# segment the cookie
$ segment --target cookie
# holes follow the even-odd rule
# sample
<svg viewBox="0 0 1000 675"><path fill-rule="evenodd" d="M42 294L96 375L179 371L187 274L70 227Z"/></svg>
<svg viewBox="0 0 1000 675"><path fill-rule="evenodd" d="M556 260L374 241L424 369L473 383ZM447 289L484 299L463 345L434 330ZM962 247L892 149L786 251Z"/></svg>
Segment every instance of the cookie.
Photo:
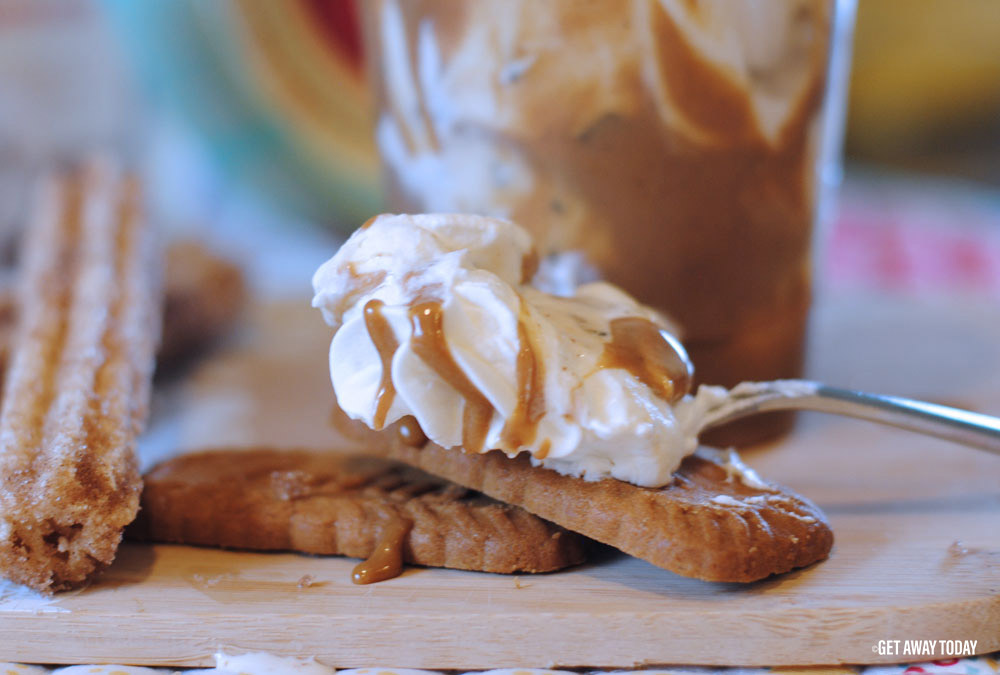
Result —
<svg viewBox="0 0 1000 675"><path fill-rule="evenodd" d="M180 360L197 352L226 333L236 322L245 305L246 293L242 272L238 266L215 255L197 241L179 241L167 248L166 260L163 332L158 357L160 364Z"/></svg>
<svg viewBox="0 0 1000 675"><path fill-rule="evenodd" d="M782 487L762 482L733 455L705 450L684 460L670 484L660 488L645 488L614 479L588 481L532 465L525 454L512 459L497 451L478 454L446 449L429 442L421 446L411 443L412 433L401 434L391 426L384 432L367 431L366 450L404 463L524 509L540 517L683 576L711 581L750 582L824 560L831 550L834 536L820 509L807 500ZM355 439L362 433L357 425L349 427Z"/></svg>
<svg viewBox="0 0 1000 675"><path fill-rule="evenodd" d="M402 464L374 457L322 452L266 449L209 451L175 458L155 467L146 475L140 515L127 534L134 539L258 550L289 550L315 554L333 554L362 558L370 556L387 534L405 522L401 550L404 561L421 565L504 573L552 571L584 561L585 539L530 514Z"/></svg>

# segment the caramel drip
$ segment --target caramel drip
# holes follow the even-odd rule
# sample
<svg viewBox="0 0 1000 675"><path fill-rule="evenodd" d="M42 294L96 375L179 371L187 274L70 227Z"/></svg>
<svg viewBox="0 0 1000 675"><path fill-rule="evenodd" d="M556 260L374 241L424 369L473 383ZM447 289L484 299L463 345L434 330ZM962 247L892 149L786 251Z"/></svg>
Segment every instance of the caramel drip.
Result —
<svg viewBox="0 0 1000 675"><path fill-rule="evenodd" d="M627 370L660 397L672 403L683 397L691 387L693 368L682 348L666 338L661 328L648 319L637 317L627 317L611 320L611 342L607 343L599 363L600 368L621 368Z"/></svg>
<svg viewBox="0 0 1000 675"><path fill-rule="evenodd" d="M521 273L521 283L526 284L530 282L538 271L540 263L538 252L533 248L522 258Z"/></svg>
<svg viewBox="0 0 1000 675"><path fill-rule="evenodd" d="M531 341L523 311L518 323L519 349L516 364L517 390L517 402L501 433L501 439L507 447L517 449L532 443L535 439L539 421L544 414L545 405L544 390L544 372Z"/></svg>
<svg viewBox="0 0 1000 675"><path fill-rule="evenodd" d="M359 228L361 230L365 230L371 227L374 222L379 216L377 215L371 217L362 224Z"/></svg>
<svg viewBox="0 0 1000 675"><path fill-rule="evenodd" d="M437 301L419 303L410 309L410 315L412 326L412 347L414 352L465 399L463 418L462 443L464 450L468 452L482 452L490 420L494 409L489 401L468 379L455 362L445 341L443 326L443 313L441 303Z"/></svg>
<svg viewBox="0 0 1000 675"><path fill-rule="evenodd" d="M540 460L545 459L549 454L551 450L551 439L545 439L541 444L538 450L534 455L535 459Z"/></svg>
<svg viewBox="0 0 1000 675"><path fill-rule="evenodd" d="M364 320L368 332L381 360L381 376L379 388L376 397L376 410L373 421L374 430L380 430L384 427L387 414L395 397L395 390L391 377L391 366L393 357L397 350L399 345L391 326L382 313L384 303L380 300L372 299L364 307Z"/></svg>
<svg viewBox="0 0 1000 675"><path fill-rule="evenodd" d="M352 574L352 582L359 585L380 582L400 575L403 568L403 545L406 537L412 527L412 522L401 518L397 518L390 521L383 530L374 550L368 558L354 567Z"/></svg>
<svg viewBox="0 0 1000 675"><path fill-rule="evenodd" d="M404 444L413 447L421 447L427 443L428 439L416 419L411 415L407 415L400 420L397 427L397 436Z"/></svg>

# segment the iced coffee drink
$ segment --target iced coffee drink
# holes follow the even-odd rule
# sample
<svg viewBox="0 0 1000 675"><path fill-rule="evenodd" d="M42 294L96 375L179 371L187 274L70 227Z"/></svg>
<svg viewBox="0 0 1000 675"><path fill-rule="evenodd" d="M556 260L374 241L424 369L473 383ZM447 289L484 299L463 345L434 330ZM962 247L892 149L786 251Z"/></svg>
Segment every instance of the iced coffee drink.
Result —
<svg viewBox="0 0 1000 675"><path fill-rule="evenodd" d="M587 267L646 302L664 310L679 324L700 382L730 386L739 381L793 377L800 373L810 296L811 248L823 155L826 110L843 105L830 99L828 74L837 8L834 0L766 0L758 2L675 0L381 0L366 3L366 29L380 103L376 134L390 192L390 207L397 212L466 212L508 217L530 228L543 253L580 251Z"/></svg>

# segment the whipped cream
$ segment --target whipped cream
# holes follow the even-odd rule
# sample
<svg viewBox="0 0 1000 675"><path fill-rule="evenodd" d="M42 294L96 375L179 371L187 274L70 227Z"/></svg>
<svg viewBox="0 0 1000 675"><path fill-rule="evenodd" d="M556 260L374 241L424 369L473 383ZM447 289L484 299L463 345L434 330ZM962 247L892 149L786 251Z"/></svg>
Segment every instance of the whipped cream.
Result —
<svg viewBox="0 0 1000 675"><path fill-rule="evenodd" d="M690 364L663 316L606 282L585 283L558 296L532 283L537 262L529 233L511 222L478 215L380 215L358 230L314 275L314 304L335 329L329 360L333 385L339 405L347 415L377 430L412 415L428 438L442 446L478 453L497 448L510 456L529 451L533 464L593 480L609 476L648 487L666 484L684 456L696 450L698 423L721 394L712 391L689 397Z"/></svg>

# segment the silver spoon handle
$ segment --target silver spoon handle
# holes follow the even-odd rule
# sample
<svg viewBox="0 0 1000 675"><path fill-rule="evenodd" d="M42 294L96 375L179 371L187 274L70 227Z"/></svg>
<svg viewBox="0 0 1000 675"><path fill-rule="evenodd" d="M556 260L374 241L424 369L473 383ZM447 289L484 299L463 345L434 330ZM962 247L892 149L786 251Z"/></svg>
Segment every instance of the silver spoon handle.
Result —
<svg viewBox="0 0 1000 675"><path fill-rule="evenodd" d="M746 388L752 390L741 396L739 386L734 389L736 403L721 415L707 417L706 426L714 426L758 412L794 409L816 411L849 416L905 429L960 443L1000 455L1000 418L941 405L904 398L866 393L805 381L781 381L772 383L753 383Z"/></svg>

